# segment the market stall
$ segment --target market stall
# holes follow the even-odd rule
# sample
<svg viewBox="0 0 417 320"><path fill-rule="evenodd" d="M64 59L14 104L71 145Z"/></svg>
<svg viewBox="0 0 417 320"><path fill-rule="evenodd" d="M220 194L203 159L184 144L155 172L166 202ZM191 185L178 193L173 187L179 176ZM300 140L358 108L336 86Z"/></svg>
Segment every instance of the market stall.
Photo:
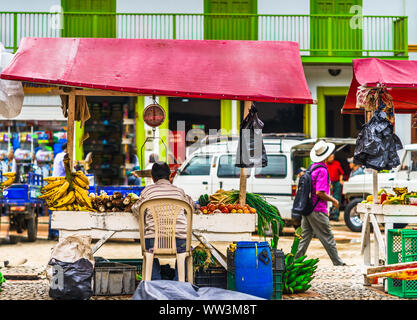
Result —
<svg viewBox="0 0 417 320"><path fill-rule="evenodd" d="M42 83L56 86L56 90L51 90L51 94L60 95L68 114L68 141L69 167L73 169L74 153L74 121L79 120L83 124L89 116L85 101L85 96L121 96L158 95L214 99L226 99L283 103L313 104L304 75L297 42L279 41L211 41L189 40L100 39L84 38L23 38L15 57L1 75L2 79ZM138 237L136 226L130 213L117 211L97 213L89 204L87 199L76 210L72 207L54 211L52 228L61 229L65 233L86 230L93 236L102 239L120 237ZM212 239L227 241L243 239L255 230L255 215L242 215L238 217L232 214L219 212L209 217L196 215L194 221L196 230L204 231L207 235L217 233ZM80 196L86 197L85 191L79 191ZM85 211L85 206L93 210Z"/></svg>
<svg viewBox="0 0 417 320"><path fill-rule="evenodd" d="M342 110L342 114L357 113L365 112L367 122L377 112L382 101L384 106L393 107L393 113L417 113L417 61L382 60L374 58L370 59L353 59L353 79ZM363 273L367 275L367 269L386 263L388 253L387 240L388 230L393 228L393 223L417 223L417 208L410 199L415 197L413 191L399 186L393 190L396 194L388 194L378 189L377 170L373 169L373 195L363 203L357 204L357 210L360 214L363 222L361 240L361 252L363 256L364 268ZM370 232L372 224L374 235L374 248L372 253L371 247ZM383 237L379 227L380 222L385 224L385 238ZM393 123L394 115L386 112L386 119ZM373 149L380 149L377 141ZM370 283L365 276L365 285Z"/></svg>

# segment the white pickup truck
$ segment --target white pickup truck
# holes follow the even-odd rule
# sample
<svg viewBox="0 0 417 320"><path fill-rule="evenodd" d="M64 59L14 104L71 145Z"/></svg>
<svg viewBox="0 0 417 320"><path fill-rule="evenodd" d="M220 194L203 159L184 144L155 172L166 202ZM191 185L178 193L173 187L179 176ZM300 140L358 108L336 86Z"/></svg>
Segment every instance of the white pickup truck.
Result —
<svg viewBox="0 0 417 320"><path fill-rule="evenodd" d="M383 189L390 193L394 193L391 188L398 187L407 187L409 191L417 191L417 144L404 145L404 150L401 161L401 165L387 173L378 173L378 190ZM354 232L360 232L362 228L362 223L356 210L356 205L362 201L369 195L373 194L372 174L371 170L366 169L365 174L354 176L344 183L342 192L348 203L345 208L344 217L346 225Z"/></svg>

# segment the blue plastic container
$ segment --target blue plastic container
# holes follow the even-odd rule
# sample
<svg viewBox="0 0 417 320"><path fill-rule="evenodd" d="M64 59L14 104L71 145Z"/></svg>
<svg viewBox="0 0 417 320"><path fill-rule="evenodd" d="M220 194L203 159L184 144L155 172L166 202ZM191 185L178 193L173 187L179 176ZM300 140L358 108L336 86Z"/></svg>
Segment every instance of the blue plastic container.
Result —
<svg viewBox="0 0 417 320"><path fill-rule="evenodd" d="M244 241L240 242L237 242L237 248L235 252L235 281L236 291L268 299L272 298L273 288L273 283L272 260L270 248L267 242L249 242Z"/></svg>

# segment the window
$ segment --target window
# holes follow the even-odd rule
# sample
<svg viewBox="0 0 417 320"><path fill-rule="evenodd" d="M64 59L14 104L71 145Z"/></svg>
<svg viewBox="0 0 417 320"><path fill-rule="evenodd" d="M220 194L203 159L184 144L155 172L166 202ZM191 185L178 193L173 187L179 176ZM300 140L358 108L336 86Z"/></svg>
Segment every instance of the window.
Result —
<svg viewBox="0 0 417 320"><path fill-rule="evenodd" d="M191 175L198 176L209 175L212 161L212 156L210 155L197 155L192 158L181 173L181 175Z"/></svg>
<svg viewBox="0 0 417 320"><path fill-rule="evenodd" d="M268 155L268 164L266 167L260 168L255 168L255 177L258 178L285 178L287 175L287 160L286 156L282 155Z"/></svg>
<svg viewBox="0 0 417 320"><path fill-rule="evenodd" d="M236 156L234 155L222 155L224 156L220 156L217 175L218 177L227 178L239 178L240 176L240 168L235 166L236 160ZM247 169L247 177L249 177L251 169Z"/></svg>

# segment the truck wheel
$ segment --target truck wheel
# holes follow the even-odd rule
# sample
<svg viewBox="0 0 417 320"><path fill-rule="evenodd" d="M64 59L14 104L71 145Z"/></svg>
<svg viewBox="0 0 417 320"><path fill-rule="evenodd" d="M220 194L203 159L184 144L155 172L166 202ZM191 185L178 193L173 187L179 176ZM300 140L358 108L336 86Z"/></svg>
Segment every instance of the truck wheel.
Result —
<svg viewBox="0 0 417 320"><path fill-rule="evenodd" d="M35 242L37 239L37 230L38 218L36 214L33 217L27 220L28 242Z"/></svg>
<svg viewBox="0 0 417 320"><path fill-rule="evenodd" d="M344 213L344 217L345 223L350 230L354 232L361 232L362 228L362 222L360 218L360 215L357 213L356 208L357 204L363 201L363 199L359 198L354 198L347 204Z"/></svg>

